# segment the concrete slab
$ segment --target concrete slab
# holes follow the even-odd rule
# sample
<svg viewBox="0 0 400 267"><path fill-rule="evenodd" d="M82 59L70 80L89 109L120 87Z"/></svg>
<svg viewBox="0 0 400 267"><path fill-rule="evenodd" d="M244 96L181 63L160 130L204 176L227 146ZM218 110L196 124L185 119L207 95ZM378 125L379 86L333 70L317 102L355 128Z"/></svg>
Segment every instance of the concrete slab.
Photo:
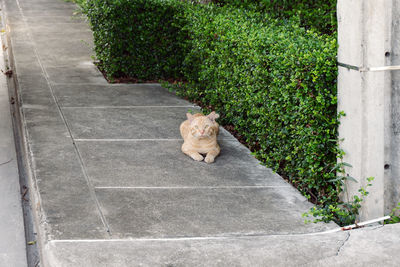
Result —
<svg viewBox="0 0 400 267"><path fill-rule="evenodd" d="M69 34L87 34L92 35L92 31L90 29L87 21L83 20L82 21L79 16L77 17L69 17L64 21L56 23L49 22L47 18L41 23L35 23L37 26L31 29L32 37L36 40L41 39L45 39L43 35L47 34L47 38L52 39L63 39L76 40L76 38L72 38ZM59 31L60 27L64 28L63 29L63 33ZM13 28L14 23L9 26ZM75 23L79 21L81 23Z"/></svg>
<svg viewBox="0 0 400 267"><path fill-rule="evenodd" d="M14 37L12 38L15 45L16 43L17 45L17 41L21 41L30 42L29 36L29 32L27 32L28 28L24 25L26 24L16 23L8 24L7 25L7 29L9 36ZM22 16L19 16L15 19L18 21L22 21Z"/></svg>
<svg viewBox="0 0 400 267"><path fill-rule="evenodd" d="M305 235L291 236L277 236L230 238L200 239L152 240L132 240L108 242L85 241L77 242L50 242L46 248L50 266L70 267L81 266L96 266L100 267L117 266L121 267L142 266L231 266L307 266L310 261L335 255L337 251L347 236L344 232L335 234L309 236Z"/></svg>
<svg viewBox="0 0 400 267"><path fill-rule="evenodd" d="M33 90L25 91L21 92L20 95L23 100L21 102L21 106L29 108L30 107L43 107L48 106L52 104L52 100L50 91L46 92L47 91L35 90L31 89Z"/></svg>
<svg viewBox="0 0 400 267"><path fill-rule="evenodd" d="M146 84L96 85L90 84L77 86L68 84L54 86L55 92L61 106L66 107L96 107L101 106L105 107L110 106L183 106L185 107L192 106L194 105L176 96L158 84Z"/></svg>
<svg viewBox="0 0 400 267"><path fill-rule="evenodd" d="M65 12L70 11L75 11L77 8L75 4L71 2L61 1L40 1L41 5L36 4L39 2L35 1L29 1L21 0L23 1L19 1L21 8L29 12L34 11L42 11L43 9L48 10L50 11L48 12L61 11Z"/></svg>
<svg viewBox="0 0 400 267"><path fill-rule="evenodd" d="M106 227L102 222L99 212L93 200L90 195L86 182L81 174L74 172L72 167L76 168L80 166L67 166L63 170L59 169L54 171L55 174L49 174L49 168L35 173L38 184L40 197L40 204L36 208L40 209L41 218L39 222L41 227L44 229L42 238L46 240L59 239L78 239L109 238ZM50 164L59 167L60 161ZM69 160L67 156L64 156L64 160ZM62 173L62 176L56 174ZM40 167L45 166L41 164ZM56 156L56 154L51 155Z"/></svg>
<svg viewBox="0 0 400 267"><path fill-rule="evenodd" d="M350 234L337 254L331 257L327 257L311 262L309 266L353 266L357 267L372 266L392 266L394 267L399 265L398 256L400 252L400 243L398 238L400 235L400 224L393 224L383 226L362 228L347 233Z"/></svg>
<svg viewBox="0 0 400 267"><path fill-rule="evenodd" d="M51 142L57 143L59 141L64 143L67 142L72 143L70 139L70 135L68 130L63 123L62 118L59 117L59 113L54 104L50 106L29 106L24 108L23 111L25 126L28 132L30 140L30 144L36 144L41 145L42 143Z"/></svg>
<svg viewBox="0 0 400 267"><path fill-rule="evenodd" d="M21 107L34 107L43 109L47 107L54 106L54 102L52 97L51 92L46 79L44 78L40 67L33 64L18 64L15 68L18 75L19 94L20 102ZM31 72L31 68L40 68L37 72Z"/></svg>
<svg viewBox="0 0 400 267"><path fill-rule="evenodd" d="M48 43L46 41L54 43L52 44L57 44L61 46L66 43L72 39L93 49L93 37L91 31L77 30L73 27L68 31L69 26L66 30L67 33L61 33L57 32L57 33L49 31L45 31L35 32L33 37L35 41L38 46L44 46ZM78 24L67 23L64 25L82 25ZM55 26L54 31L58 29ZM51 35L51 37L48 36Z"/></svg>
<svg viewBox="0 0 400 267"><path fill-rule="evenodd" d="M186 112L196 110L196 108L180 107L169 107L146 106L142 107L134 107L80 108L62 108L65 115L71 128L74 138L79 139L181 139L179 128L180 124L186 119ZM231 135L221 129L220 139L227 138L232 139Z"/></svg>
<svg viewBox="0 0 400 267"><path fill-rule="evenodd" d="M41 217L39 221L42 226L46 228L46 238L61 238L66 239L84 236L88 238L104 238L107 234L106 230L101 220L101 215L96 204L96 200L90 191L90 186L85 178L78 156L71 141L69 133L55 108L51 110L39 107L40 108L24 108L24 119L29 140L29 145L33 169L34 181L39 198L36 208L40 210Z"/></svg>
<svg viewBox="0 0 400 267"><path fill-rule="evenodd" d="M214 188L207 189L199 188L187 188L117 189L102 189L97 188L96 192L103 212L109 224L112 238L160 238L185 237L231 236L306 233L329 229L328 225L323 224L317 225L312 228L305 224L301 214L311 207L309 203L295 191L284 188Z"/></svg>
<svg viewBox="0 0 400 267"><path fill-rule="evenodd" d="M18 63L16 67L18 80L18 84L20 91L25 92L32 92L32 98L36 97L33 93L34 92L49 92L49 89L47 81L41 72L35 73L31 75L30 76L27 72L25 75L24 70L20 71L23 73L18 72L22 68L18 67L22 64Z"/></svg>
<svg viewBox="0 0 400 267"><path fill-rule="evenodd" d="M18 6L16 1L10 0L4 0L3 3L4 1L6 8L7 6L7 14L8 16L9 12L13 12L18 11Z"/></svg>
<svg viewBox="0 0 400 267"><path fill-rule="evenodd" d="M12 49L14 57L15 60L21 64L28 63L28 64L36 61L37 59L34 50L33 44L24 40L20 40L22 41L12 41Z"/></svg>
<svg viewBox="0 0 400 267"><path fill-rule="evenodd" d="M23 12L24 16L28 18L31 17L43 17L52 16L50 17L57 16L67 16L71 17L75 15L76 10L75 8L71 8L66 10L61 9L45 10L46 9L39 10L41 9L33 10L29 10L27 9L23 10ZM19 13L19 11L16 11L16 13Z"/></svg>
<svg viewBox="0 0 400 267"><path fill-rule="evenodd" d="M280 177L269 169L259 164L257 160L251 156L247 148L235 140L230 141L226 140L220 141L221 154L212 165L202 162L196 162L181 152L180 147L183 142L179 140L159 141L140 141L123 142L76 142L89 176L94 185L98 187L203 187L236 186L290 186Z"/></svg>
<svg viewBox="0 0 400 267"><path fill-rule="evenodd" d="M38 16L34 16L26 17L26 19L27 23L32 24L38 24L42 25L53 24L63 24L67 23L76 24L86 23L85 17L81 15L77 14L73 14L75 15L54 15ZM7 23L12 25L19 24L23 25L24 24L22 20L21 21L21 16L19 12L10 13L8 12L7 21Z"/></svg>
<svg viewBox="0 0 400 267"><path fill-rule="evenodd" d="M42 41L36 41L37 48L37 52L41 60L46 67L49 62L51 67L61 66L65 66L68 62L75 61L86 61L91 60L90 56L92 53L92 47L88 44L78 39L72 40L60 40L50 39L52 40ZM89 71L86 75L91 75L93 76L92 72L95 73L91 67L90 69L79 69L84 72ZM57 70L49 70L50 73L57 72ZM70 78L68 71L66 74L67 80L69 76ZM104 81L103 75L100 73L97 74L102 76L101 77ZM75 73L71 74L73 78Z"/></svg>
<svg viewBox="0 0 400 267"><path fill-rule="evenodd" d="M96 84L103 85L108 84L101 73L97 69L92 60L90 56L78 56L69 58L64 55L58 58L49 56L45 58L41 58L42 63L46 71L50 68L64 68L71 65L78 70L84 70L83 73L93 72L97 76L90 79L85 78L81 79L81 80L77 78L75 73L66 74L67 77L63 77L61 81L60 80L56 81L49 79L52 85L61 84L67 84L64 82L70 78L75 80L73 84L77 85L78 84Z"/></svg>
<svg viewBox="0 0 400 267"><path fill-rule="evenodd" d="M55 84L62 83L76 84L89 83L104 85L108 84L104 78L102 74L97 68L97 67L93 65L77 65L58 67L50 67L46 68L47 74L48 72L50 82ZM57 58L53 57L48 59L48 61L56 61L55 64L57 64ZM61 60L65 60L68 55L60 55ZM44 60L44 64L47 64L46 60ZM87 56L90 57L90 55Z"/></svg>
<svg viewBox="0 0 400 267"><path fill-rule="evenodd" d="M28 23L32 23L39 24L39 23L44 24L48 23L53 24L62 24L67 23L76 24L74 23L80 24L85 23L83 24L87 25L87 21L84 15L83 15L78 12L74 12L72 16L70 15L61 15L53 14L45 16L39 16L27 17L27 21Z"/></svg>
<svg viewBox="0 0 400 267"><path fill-rule="evenodd" d="M37 77L43 75L42 73L42 69L39 63L35 61L31 62L27 62L23 64L17 64L19 65L14 67L17 71L18 75L22 77L25 76L31 76L30 78L31 82L34 78L34 80L41 80L42 77ZM32 82L30 86L34 85L35 82ZM31 77L36 75L37 76L36 79L33 77Z"/></svg>

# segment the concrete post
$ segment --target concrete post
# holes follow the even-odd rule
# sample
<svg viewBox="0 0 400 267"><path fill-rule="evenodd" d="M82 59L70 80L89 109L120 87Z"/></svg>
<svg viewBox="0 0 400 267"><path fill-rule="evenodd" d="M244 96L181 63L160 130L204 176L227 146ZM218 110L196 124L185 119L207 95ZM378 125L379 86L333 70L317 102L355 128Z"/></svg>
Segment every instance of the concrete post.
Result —
<svg viewBox="0 0 400 267"><path fill-rule="evenodd" d="M387 174L385 174L385 166L391 160L389 155L391 134L390 110L391 88L391 71L372 71L368 68L375 67L390 66L392 11L392 0L338 0L338 40L339 44L338 59L339 65L338 88L338 110L346 112L346 116L341 119L341 124L339 128L339 136L345 140L340 144L346 154L344 158L345 162L350 163L353 167L347 169L348 174L357 179L358 183L348 181L348 188L350 197L357 194L360 187L366 185L366 178L371 176L375 177L372 187L368 187L369 195L361 208L360 220L365 220L383 216L385 212L385 185L387 185Z"/></svg>

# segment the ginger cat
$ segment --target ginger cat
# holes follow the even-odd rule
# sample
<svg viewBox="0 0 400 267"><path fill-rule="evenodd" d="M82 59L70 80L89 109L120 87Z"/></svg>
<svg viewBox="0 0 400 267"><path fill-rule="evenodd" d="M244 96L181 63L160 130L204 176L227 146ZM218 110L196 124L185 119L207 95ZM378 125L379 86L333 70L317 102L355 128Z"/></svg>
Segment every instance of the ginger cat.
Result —
<svg viewBox="0 0 400 267"><path fill-rule="evenodd" d="M201 113L198 113L193 115L189 113L186 114L187 118L180 126L180 131L183 138L184 142L181 148L182 152L186 154L192 158L197 161L201 161L204 159L205 163L210 163L214 162L216 156L218 156L220 152L220 148L217 142L217 137L219 130L219 124L215 120L220 116L213 111L208 115L206 116ZM206 154L205 158L200 154Z"/></svg>

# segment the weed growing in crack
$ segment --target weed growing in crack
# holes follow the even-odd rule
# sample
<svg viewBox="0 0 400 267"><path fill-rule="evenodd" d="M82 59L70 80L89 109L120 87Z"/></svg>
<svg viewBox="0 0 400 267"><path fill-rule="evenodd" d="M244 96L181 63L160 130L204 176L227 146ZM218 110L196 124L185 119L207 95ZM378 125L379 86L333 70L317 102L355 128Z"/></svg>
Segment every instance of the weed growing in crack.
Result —
<svg viewBox="0 0 400 267"><path fill-rule="evenodd" d="M355 178L346 173L345 167L353 167L349 164L341 161L330 171L332 172L336 171L337 177L329 181L332 182L338 182L341 184L342 192L346 197L347 201L343 202L330 203L323 205L313 207L307 212L302 215L305 219L305 223L329 222L333 221L341 226L349 225L355 223L361 207L361 204L369 194L367 190L368 187L372 186L373 177L366 178L367 182L366 186L362 187L358 190L359 194L350 197L348 190L348 182L358 182ZM313 216L313 219L309 218Z"/></svg>
<svg viewBox="0 0 400 267"><path fill-rule="evenodd" d="M400 223L400 202L399 202L396 207L392 209L392 211L389 215L391 218L387 220L384 221L385 224L391 224Z"/></svg>

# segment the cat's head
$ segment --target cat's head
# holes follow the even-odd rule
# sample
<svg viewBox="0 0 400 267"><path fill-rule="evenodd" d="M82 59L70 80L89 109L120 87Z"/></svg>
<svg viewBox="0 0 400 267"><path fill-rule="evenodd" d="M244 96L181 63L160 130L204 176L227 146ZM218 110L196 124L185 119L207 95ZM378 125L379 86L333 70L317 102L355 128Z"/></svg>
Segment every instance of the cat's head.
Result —
<svg viewBox="0 0 400 267"><path fill-rule="evenodd" d="M195 114L193 115L189 113L186 114L188 119L190 123L190 131L192 135L196 138L210 138L215 136L218 125L215 120L220 117L219 116L219 115L213 111L208 115L206 116L200 113Z"/></svg>

